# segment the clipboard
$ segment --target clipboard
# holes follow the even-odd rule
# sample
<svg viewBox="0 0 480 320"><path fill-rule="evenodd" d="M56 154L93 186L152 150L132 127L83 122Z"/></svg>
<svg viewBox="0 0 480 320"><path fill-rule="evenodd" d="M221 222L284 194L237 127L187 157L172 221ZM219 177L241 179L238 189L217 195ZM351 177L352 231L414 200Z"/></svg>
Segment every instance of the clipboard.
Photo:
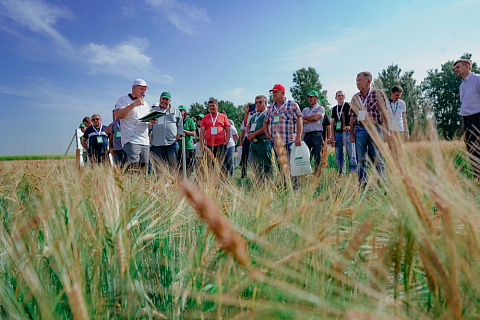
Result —
<svg viewBox="0 0 480 320"><path fill-rule="evenodd" d="M138 119L142 122L147 122L151 120L156 119L158 118L166 115L166 113L158 111L151 111L146 115Z"/></svg>

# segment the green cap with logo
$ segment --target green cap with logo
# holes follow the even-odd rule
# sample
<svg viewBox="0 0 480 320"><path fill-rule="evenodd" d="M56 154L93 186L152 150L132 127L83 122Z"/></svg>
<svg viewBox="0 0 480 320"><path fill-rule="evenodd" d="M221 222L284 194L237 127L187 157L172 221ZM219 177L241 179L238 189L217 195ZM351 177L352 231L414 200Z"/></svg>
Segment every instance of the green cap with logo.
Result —
<svg viewBox="0 0 480 320"><path fill-rule="evenodd" d="M81 123L79 126L79 128L84 128L85 126L85 124Z"/></svg>
<svg viewBox="0 0 480 320"><path fill-rule="evenodd" d="M162 98L169 98L167 99L171 100L171 96L170 92L162 92L161 96L159 97Z"/></svg>
<svg viewBox="0 0 480 320"><path fill-rule="evenodd" d="M200 114L196 117L199 117L203 119L204 118L204 114Z"/></svg>
<svg viewBox="0 0 480 320"><path fill-rule="evenodd" d="M312 96L318 97L319 95L317 91L316 90L312 90L308 93L307 97L308 96L314 97Z"/></svg>
<svg viewBox="0 0 480 320"><path fill-rule="evenodd" d="M182 105L181 104L178 108L179 110L183 110L187 111L186 107Z"/></svg>

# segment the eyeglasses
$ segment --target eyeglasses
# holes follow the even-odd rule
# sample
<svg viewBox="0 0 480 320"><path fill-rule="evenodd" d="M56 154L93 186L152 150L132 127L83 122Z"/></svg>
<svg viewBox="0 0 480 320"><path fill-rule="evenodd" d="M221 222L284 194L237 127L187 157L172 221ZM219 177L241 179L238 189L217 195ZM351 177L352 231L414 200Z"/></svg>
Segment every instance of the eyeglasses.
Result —
<svg viewBox="0 0 480 320"><path fill-rule="evenodd" d="M101 119L99 118L96 118L92 119L92 121L97 121Z"/></svg>
<svg viewBox="0 0 480 320"><path fill-rule="evenodd" d="M260 104L264 101L255 101L255 104Z"/></svg>

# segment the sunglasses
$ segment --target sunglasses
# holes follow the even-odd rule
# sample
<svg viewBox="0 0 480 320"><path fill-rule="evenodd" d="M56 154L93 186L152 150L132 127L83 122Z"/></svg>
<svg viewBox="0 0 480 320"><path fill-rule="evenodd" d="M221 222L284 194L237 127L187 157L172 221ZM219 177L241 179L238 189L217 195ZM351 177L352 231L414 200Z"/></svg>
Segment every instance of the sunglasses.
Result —
<svg viewBox="0 0 480 320"><path fill-rule="evenodd" d="M97 121L101 119L99 118L96 118L92 119L92 121Z"/></svg>

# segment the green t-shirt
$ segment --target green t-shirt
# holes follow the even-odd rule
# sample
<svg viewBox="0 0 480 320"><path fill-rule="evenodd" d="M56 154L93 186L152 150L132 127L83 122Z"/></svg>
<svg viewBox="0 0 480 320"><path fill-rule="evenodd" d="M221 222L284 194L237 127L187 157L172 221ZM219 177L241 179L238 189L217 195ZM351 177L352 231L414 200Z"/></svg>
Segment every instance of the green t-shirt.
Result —
<svg viewBox="0 0 480 320"><path fill-rule="evenodd" d="M251 128L250 132L254 132L262 128L263 126L263 124L266 113L267 110L266 110L261 114L256 113L252 115L248 124L249 126L250 124ZM261 134L256 136L255 139L266 139L267 137L265 133L263 133Z"/></svg>
<svg viewBox="0 0 480 320"><path fill-rule="evenodd" d="M189 131L195 131L196 128L193 119L189 118L188 117L184 123L183 128L183 129ZM193 149L193 136L191 136L185 135L185 141L186 147L185 145L186 150L190 150ZM179 145L179 150L181 151L182 146L182 142L181 139L178 141Z"/></svg>

